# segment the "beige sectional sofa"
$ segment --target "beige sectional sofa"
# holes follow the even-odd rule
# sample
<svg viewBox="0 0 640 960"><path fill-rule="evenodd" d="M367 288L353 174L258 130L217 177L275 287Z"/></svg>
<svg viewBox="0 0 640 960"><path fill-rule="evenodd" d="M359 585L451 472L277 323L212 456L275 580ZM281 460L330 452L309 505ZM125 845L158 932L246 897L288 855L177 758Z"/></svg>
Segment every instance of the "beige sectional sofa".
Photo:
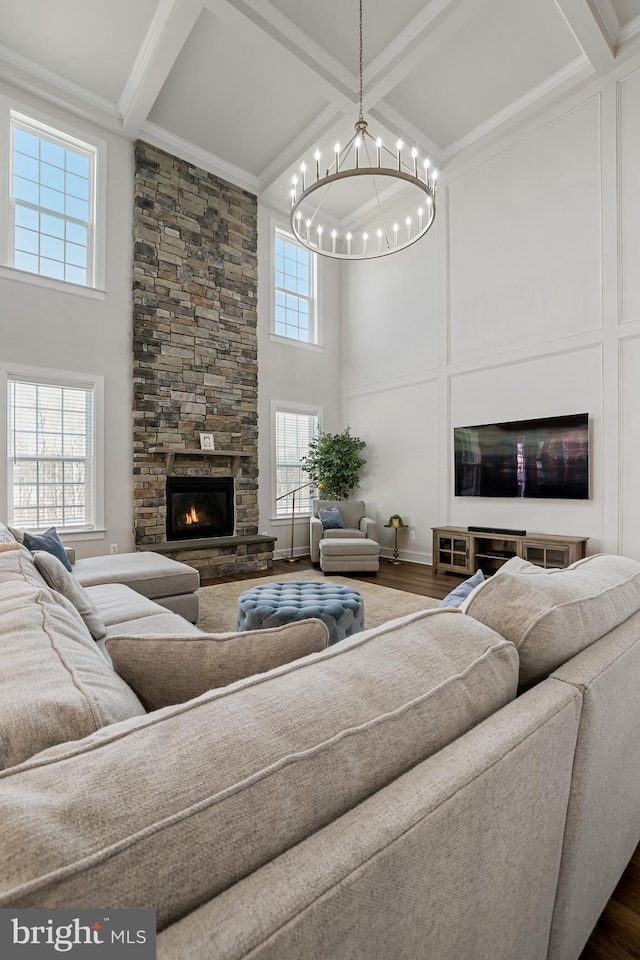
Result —
<svg viewBox="0 0 640 960"><path fill-rule="evenodd" d="M82 620L36 578L25 550L0 552L0 684L15 687L16 708L1 706L3 746L15 726L0 774L0 907L155 907L160 960L321 960L325 958L473 960L575 960L640 838L640 564L620 557L591 557L566 570L540 574L515 563L471 594L464 611L428 610L364 632L326 649L326 628L318 621L307 621L276 667L266 653L279 643L262 634L234 638L220 655L221 641L191 630L182 635L110 633L103 645L112 665L81 631ZM48 742L19 747L26 718L45 713ZM42 686L32 687L35 665L59 691L52 707ZM247 651L247 678L238 680L235 664ZM317 651L302 651L301 633Z"/></svg>

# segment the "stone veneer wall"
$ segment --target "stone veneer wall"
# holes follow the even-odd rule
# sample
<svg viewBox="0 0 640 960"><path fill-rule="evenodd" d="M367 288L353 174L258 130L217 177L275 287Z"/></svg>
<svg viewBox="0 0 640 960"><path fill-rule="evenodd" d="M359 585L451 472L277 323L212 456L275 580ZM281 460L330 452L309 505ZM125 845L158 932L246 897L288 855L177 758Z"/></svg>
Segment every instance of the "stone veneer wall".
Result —
<svg viewBox="0 0 640 960"><path fill-rule="evenodd" d="M257 491L257 197L140 140L135 146L133 328L134 529L138 549L157 549L197 566L204 578L270 568L273 544L256 537L258 520ZM187 450L199 449L199 432L214 433L216 451L232 450L251 455L240 460L235 479L235 536L222 543L178 550L166 543L166 456L153 452L157 446L177 451L172 476L231 476L233 463L227 458L188 457Z"/></svg>

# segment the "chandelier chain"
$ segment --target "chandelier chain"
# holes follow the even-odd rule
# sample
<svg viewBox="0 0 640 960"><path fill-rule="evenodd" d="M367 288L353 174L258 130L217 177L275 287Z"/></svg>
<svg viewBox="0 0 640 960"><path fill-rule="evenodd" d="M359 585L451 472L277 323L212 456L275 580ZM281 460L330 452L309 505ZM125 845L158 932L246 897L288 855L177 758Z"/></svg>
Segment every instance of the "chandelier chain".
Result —
<svg viewBox="0 0 640 960"><path fill-rule="evenodd" d="M363 121L363 0L359 0L359 119Z"/></svg>

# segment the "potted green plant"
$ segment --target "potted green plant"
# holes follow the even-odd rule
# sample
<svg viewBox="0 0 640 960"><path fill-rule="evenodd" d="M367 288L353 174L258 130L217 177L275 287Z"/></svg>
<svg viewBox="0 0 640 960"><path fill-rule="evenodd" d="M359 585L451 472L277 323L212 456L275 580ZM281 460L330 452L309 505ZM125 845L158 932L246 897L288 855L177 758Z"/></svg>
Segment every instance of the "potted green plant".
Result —
<svg viewBox="0 0 640 960"><path fill-rule="evenodd" d="M324 498L332 500L348 499L350 492L358 485L360 472L366 462L359 454L366 445L364 441L351 435L349 426L343 432L332 434L321 431L310 441L308 454L301 459L301 466L322 492Z"/></svg>
<svg viewBox="0 0 640 960"><path fill-rule="evenodd" d="M404 526L402 516L395 514L390 516L387 526L398 527L398 528Z"/></svg>

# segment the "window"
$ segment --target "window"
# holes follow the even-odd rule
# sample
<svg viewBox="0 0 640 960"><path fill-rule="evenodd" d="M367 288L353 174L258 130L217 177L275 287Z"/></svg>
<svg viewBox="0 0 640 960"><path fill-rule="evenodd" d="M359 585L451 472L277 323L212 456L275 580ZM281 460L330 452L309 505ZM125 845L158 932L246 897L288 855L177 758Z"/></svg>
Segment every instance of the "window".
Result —
<svg viewBox="0 0 640 960"><path fill-rule="evenodd" d="M7 382L8 515L9 523L34 529L55 526L59 528L93 529L96 521L95 383L43 381L10 375Z"/></svg>
<svg viewBox="0 0 640 960"><path fill-rule="evenodd" d="M55 279L86 286L95 286L94 246L96 147L11 110L11 193L10 197L11 245L11 264L17 269Z"/></svg>
<svg viewBox="0 0 640 960"><path fill-rule="evenodd" d="M274 334L307 343L317 343L315 284L316 259L315 255L299 244L289 235L276 228L275 233L275 287Z"/></svg>
<svg viewBox="0 0 640 960"><path fill-rule="evenodd" d="M319 420L318 412L308 413L276 408L275 413L276 487L276 500L276 517L291 517L292 497L286 494L308 482L309 478L300 465L300 459L308 453L309 443L317 433ZM315 488L309 487L296 493L296 515L310 515L312 501L317 494Z"/></svg>

